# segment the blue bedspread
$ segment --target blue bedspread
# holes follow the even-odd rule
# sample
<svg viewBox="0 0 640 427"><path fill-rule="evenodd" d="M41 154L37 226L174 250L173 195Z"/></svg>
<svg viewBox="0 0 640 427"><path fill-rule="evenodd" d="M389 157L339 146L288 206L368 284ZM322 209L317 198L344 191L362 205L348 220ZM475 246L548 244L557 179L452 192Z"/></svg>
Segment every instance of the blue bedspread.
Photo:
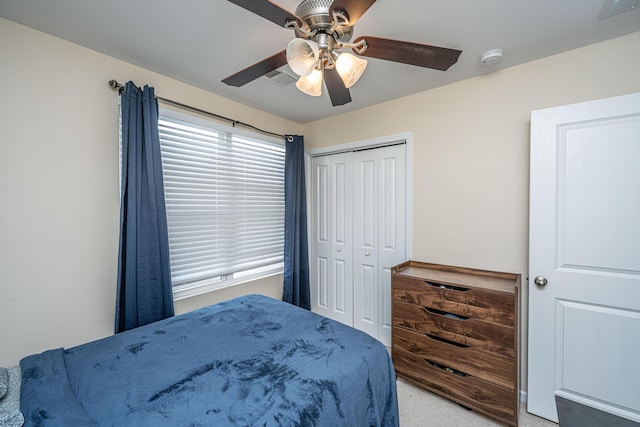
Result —
<svg viewBox="0 0 640 427"><path fill-rule="evenodd" d="M331 320L283 302L259 295L249 295L151 324L107 338L64 350L58 349L27 357L21 361L22 375L21 408L28 426L348 426L398 426L398 415L395 376L391 360L384 346L366 334Z"/></svg>

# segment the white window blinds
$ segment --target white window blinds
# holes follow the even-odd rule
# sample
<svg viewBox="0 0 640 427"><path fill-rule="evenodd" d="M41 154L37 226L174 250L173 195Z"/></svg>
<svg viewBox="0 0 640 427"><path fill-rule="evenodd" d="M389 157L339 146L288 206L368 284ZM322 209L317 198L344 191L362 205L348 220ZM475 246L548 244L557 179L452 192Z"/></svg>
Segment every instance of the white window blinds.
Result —
<svg viewBox="0 0 640 427"><path fill-rule="evenodd" d="M215 280L228 275L280 263L283 259L284 223L284 146L254 138L239 135L165 115L160 111L159 124L169 238L170 257L173 287L208 280Z"/></svg>

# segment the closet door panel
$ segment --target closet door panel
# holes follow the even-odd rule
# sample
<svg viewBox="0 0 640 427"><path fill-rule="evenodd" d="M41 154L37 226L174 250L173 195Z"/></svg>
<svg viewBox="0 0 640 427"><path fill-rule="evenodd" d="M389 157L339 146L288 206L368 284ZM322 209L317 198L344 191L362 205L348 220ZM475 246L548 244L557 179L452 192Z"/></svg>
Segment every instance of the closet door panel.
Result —
<svg viewBox="0 0 640 427"><path fill-rule="evenodd" d="M328 157L317 157L312 159L312 177L311 175L313 209L311 211L311 234L310 239L313 252L310 261L311 295L312 311L331 318L331 310L330 303L331 295L330 284L333 279L330 274L331 254L329 230L330 232L330 208L329 204L330 196L330 162Z"/></svg>
<svg viewBox="0 0 640 427"><path fill-rule="evenodd" d="M348 296L344 288L351 288L350 283L345 283L345 280L347 280L345 270L349 269L344 260L335 260L332 265L332 279L329 285L331 288L333 297L331 306L332 306L333 317L347 316L351 318L352 307L347 303L352 301L349 294ZM346 322L346 318L342 323L352 324Z"/></svg>
<svg viewBox="0 0 640 427"><path fill-rule="evenodd" d="M316 263L314 271L313 269L314 285L312 291L316 296L311 303L316 300L316 305L312 309L313 311L320 312L323 310L328 314L330 305L329 296L330 277L329 276L329 259L319 256L315 258Z"/></svg>
<svg viewBox="0 0 640 427"><path fill-rule="evenodd" d="M391 315L391 267L406 261L406 190L407 186L405 173L406 165L405 147L400 145L373 150L377 152L379 169L377 176L378 188L378 197L380 201L377 205L379 219L377 233L379 237L378 256L378 300L380 316L378 322L377 338L390 347L392 322Z"/></svg>
<svg viewBox="0 0 640 427"><path fill-rule="evenodd" d="M357 275L360 278L359 283L359 292L358 296L355 300L354 315L354 327L364 331L375 337L377 336L377 326L376 326L378 306L377 290L375 286L377 282L376 277L376 270L374 266L361 263L358 267L359 271Z"/></svg>
<svg viewBox="0 0 640 427"><path fill-rule="evenodd" d="M362 256L367 251L375 249L377 233L376 232L376 215L377 197L376 190L377 184L375 180L376 168L375 158L369 158L362 155L366 153L357 153L356 158L357 165L356 170L356 186L357 192L356 196L357 206L356 204L355 218L358 223L356 238L356 242L359 246Z"/></svg>
<svg viewBox="0 0 640 427"><path fill-rule="evenodd" d="M367 150L354 153L354 186L355 190L354 199L354 262L355 266L354 277L354 327L368 333L378 339L379 310L378 257L378 211L379 197L378 193L379 181L377 176L379 169L377 150Z"/></svg>
<svg viewBox="0 0 640 427"><path fill-rule="evenodd" d="M331 263L330 265L332 281L331 304L331 318L351 326L353 322L353 239L352 235L353 221L352 213L353 209L353 188L351 168L352 158L352 152L328 156L330 161L330 182L329 215Z"/></svg>

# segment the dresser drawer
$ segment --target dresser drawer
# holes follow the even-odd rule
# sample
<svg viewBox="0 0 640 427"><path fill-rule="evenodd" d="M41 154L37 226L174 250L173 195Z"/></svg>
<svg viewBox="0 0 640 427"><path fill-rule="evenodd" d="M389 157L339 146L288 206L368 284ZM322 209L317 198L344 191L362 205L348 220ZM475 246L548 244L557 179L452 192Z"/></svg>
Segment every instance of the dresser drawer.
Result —
<svg viewBox="0 0 640 427"><path fill-rule="evenodd" d="M472 376L464 376L448 371L445 366L438 366L410 353L394 348L393 359L396 371L400 376L416 382L425 388L477 411L502 420L512 425L517 425L516 408L516 402L513 391Z"/></svg>
<svg viewBox="0 0 640 427"><path fill-rule="evenodd" d="M513 327L471 318L460 318L452 317L442 313L435 312L431 309L418 305L394 300L392 310L392 322L394 327L401 327L413 330L419 333L431 335L461 345L489 351L513 359L515 355L515 336Z"/></svg>
<svg viewBox="0 0 640 427"><path fill-rule="evenodd" d="M435 337L399 327L394 327L392 331L392 350L402 350L413 354L421 358L453 369L496 384L511 390L515 390L516 384L516 364L514 359L470 347L443 341Z"/></svg>
<svg viewBox="0 0 640 427"><path fill-rule="evenodd" d="M511 294L467 287L462 284L441 283L430 280L423 280L411 277L395 276L393 287L393 299L415 304L458 315L506 325L513 325L515 316L514 296Z"/></svg>

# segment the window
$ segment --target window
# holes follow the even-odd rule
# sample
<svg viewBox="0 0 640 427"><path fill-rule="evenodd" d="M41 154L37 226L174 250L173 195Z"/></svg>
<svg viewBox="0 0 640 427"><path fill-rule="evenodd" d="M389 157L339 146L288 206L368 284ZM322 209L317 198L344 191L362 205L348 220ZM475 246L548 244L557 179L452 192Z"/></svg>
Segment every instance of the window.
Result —
<svg viewBox="0 0 640 427"><path fill-rule="evenodd" d="M284 146L282 141L245 133L196 117L161 108L159 118L159 127L168 227L171 270L174 295L178 299L260 276L281 272L283 268L284 234Z"/></svg>

